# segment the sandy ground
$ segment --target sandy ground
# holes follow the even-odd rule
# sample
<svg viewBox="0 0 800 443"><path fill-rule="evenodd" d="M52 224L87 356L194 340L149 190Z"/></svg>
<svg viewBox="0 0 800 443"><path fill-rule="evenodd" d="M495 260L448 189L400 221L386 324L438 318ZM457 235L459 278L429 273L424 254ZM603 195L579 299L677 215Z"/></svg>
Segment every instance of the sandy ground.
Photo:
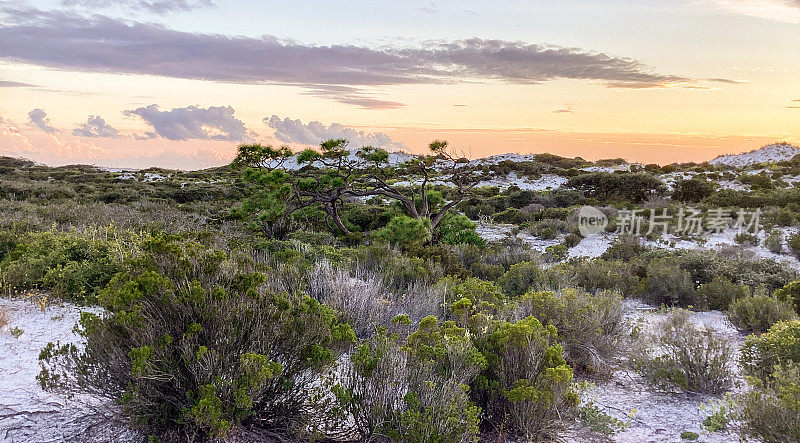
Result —
<svg viewBox="0 0 800 443"><path fill-rule="evenodd" d="M0 332L0 422L0 442L50 442L73 441L128 441L131 436L127 431L104 424L92 427L94 422L86 418L92 408L88 405L97 403L69 399L43 391L35 378L40 371L38 360L40 350L49 342L80 343L80 338L71 331L79 318L80 309L72 304L52 305L42 310L33 299L16 299L0 298L0 309L7 310L11 318L11 323ZM16 339L11 332L11 328L19 328L24 332Z"/></svg>
<svg viewBox="0 0 800 443"><path fill-rule="evenodd" d="M700 405L719 400L723 397L682 392L667 392L656 389L634 371L626 368L624 358L611 377L603 380L590 380L596 384L593 395L596 404L607 414L624 421L630 420L630 427L610 437L590 432L578 423L563 436L569 441L582 442L597 441L638 442L681 442L680 432L691 431L700 435L699 442L738 442L738 435L729 429L712 433L702 430L701 423L708 413L700 410ZM708 327L729 341L737 359L745 336L736 330L724 313L717 311L693 313L690 319L695 325ZM645 328L655 326L666 315L637 300L625 300L625 319L629 327L641 321ZM735 375L734 393L746 388L745 381L738 369L738 365L734 365ZM637 411L631 421L627 414L633 410Z"/></svg>

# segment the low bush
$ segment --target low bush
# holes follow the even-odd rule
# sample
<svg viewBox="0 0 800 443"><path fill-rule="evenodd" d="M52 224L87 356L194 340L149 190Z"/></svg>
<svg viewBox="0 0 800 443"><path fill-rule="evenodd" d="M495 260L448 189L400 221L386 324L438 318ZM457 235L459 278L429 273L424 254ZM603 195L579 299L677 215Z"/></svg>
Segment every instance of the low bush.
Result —
<svg viewBox="0 0 800 443"><path fill-rule="evenodd" d="M764 245L769 251L776 254L780 254L782 252L783 244L783 235L778 229L772 232L765 238Z"/></svg>
<svg viewBox="0 0 800 443"><path fill-rule="evenodd" d="M768 380L751 380L752 386L750 390L739 397L738 402L740 406L738 417L741 424L740 430L743 440L755 440L772 443L795 441L800 441L800 383L800 369L795 365L776 368Z"/></svg>
<svg viewBox="0 0 800 443"><path fill-rule="evenodd" d="M169 242L162 244L161 254L148 256L133 272L119 273L97 297L107 313L101 316L85 312L81 315L79 331L86 341L85 349L80 350L73 345L48 344L39 357L43 369L38 377L43 388L68 393L90 393L118 404L133 428L166 441L180 441L223 437L237 434L245 428L270 429L282 434L298 436L308 429L315 407L310 400L315 387L313 374L327 370L343 349L343 345L356 339L350 326L340 322L333 310L302 293L273 293L263 289L264 275L232 272L237 266L216 250L188 250Z"/></svg>
<svg viewBox="0 0 800 443"><path fill-rule="evenodd" d="M662 388L679 387L688 391L714 394L723 392L731 386L733 378L732 367L732 349L725 339L718 336L709 329L701 329L689 322L689 312L681 309L672 311L652 333L642 335L632 352L631 358L634 368L646 378Z"/></svg>
<svg viewBox="0 0 800 443"><path fill-rule="evenodd" d="M751 335L747 337L741 351L741 364L746 373L766 381L777 365L800 364L800 320L777 322L765 333L758 335Z"/></svg>
<svg viewBox="0 0 800 443"><path fill-rule="evenodd" d="M791 251L796 257L800 258L800 234L795 234L790 236L787 242L788 246Z"/></svg>
<svg viewBox="0 0 800 443"><path fill-rule="evenodd" d="M480 409L471 402L468 393L469 385L486 365L485 359L472 345L466 331L450 323L440 324L435 317L427 317L420 324L418 329L410 335L404 344L381 328L368 340L362 343L350 356L350 361L344 368L338 382L332 388L335 398L331 416L339 419L328 423L329 434L347 439L358 438L361 442L384 438L399 441L440 442L464 442L477 440Z"/></svg>
<svg viewBox="0 0 800 443"><path fill-rule="evenodd" d="M394 246L406 247L412 245L425 243L431 240L431 228L429 219L416 219L402 214L391 219L385 227L378 230L376 234L378 238Z"/></svg>
<svg viewBox="0 0 800 443"><path fill-rule="evenodd" d="M723 277L717 276L710 282L701 285L698 291L699 295L703 297L708 308L712 310L727 310L731 303L748 295L748 287L738 285Z"/></svg>
<svg viewBox="0 0 800 443"><path fill-rule="evenodd" d="M744 331L754 333L760 333L765 332L774 324L782 321L793 320L797 318L797 316L792 305L787 301L782 301L778 298L763 294L756 294L758 295L743 297L731 303L728 313L729 320L738 328Z"/></svg>
<svg viewBox="0 0 800 443"><path fill-rule="evenodd" d="M520 296L531 290L535 290L540 289L544 272L538 264L530 261L526 261L514 265L497 280L497 284L506 295L513 297Z"/></svg>
<svg viewBox="0 0 800 443"><path fill-rule="evenodd" d="M793 306L796 312L800 313L800 281L794 281L787 284L781 288L776 290L774 294L779 300L788 302Z"/></svg>
<svg viewBox="0 0 800 443"><path fill-rule="evenodd" d="M558 424L558 419L575 408L578 403L578 397L570 387L574 371L566 363L562 355L563 349L557 342L557 335L554 326L544 326L533 316L513 323L504 321L492 323L483 338L477 339L476 346L486 357L488 366L477 378L470 391L475 402L484 411L485 417L496 429L502 429L512 435L534 440L542 438Z"/></svg>
<svg viewBox="0 0 800 443"><path fill-rule="evenodd" d="M676 260L669 258L655 258L646 267L647 276L642 283L643 294L646 301L657 306L661 305L687 307L701 309L705 308L705 300L698 295L690 273L680 267Z"/></svg>
<svg viewBox="0 0 800 443"><path fill-rule="evenodd" d="M133 245L120 240L112 241L101 239L102 235L81 234L74 232L62 233L54 231L29 233L20 236L14 249L8 252L0 264L0 276L4 290L8 292L29 289L49 289L56 296L69 301L85 303L94 301L96 294L120 269L121 261L132 253ZM119 235L112 228L111 236Z"/></svg>
<svg viewBox="0 0 800 443"><path fill-rule="evenodd" d="M515 318L525 318L532 315L544 324L554 326L558 331L559 342L563 345L567 362L574 367L590 371L598 371L606 368L613 358L621 337L622 321L622 297L616 293L605 292L593 295L581 290L573 289L565 289L557 293L549 292L528 293L515 303L514 312Z"/></svg>

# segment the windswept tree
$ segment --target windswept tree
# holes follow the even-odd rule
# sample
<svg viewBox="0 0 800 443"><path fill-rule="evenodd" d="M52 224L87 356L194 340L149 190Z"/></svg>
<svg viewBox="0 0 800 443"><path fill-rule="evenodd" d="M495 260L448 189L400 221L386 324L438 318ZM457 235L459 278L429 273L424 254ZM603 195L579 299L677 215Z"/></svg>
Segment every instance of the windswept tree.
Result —
<svg viewBox="0 0 800 443"><path fill-rule="evenodd" d="M340 213L343 204L354 197L381 196L398 202L410 218L430 220L430 230L435 231L452 208L460 202L482 177L466 160L449 151L447 142L438 140L431 143L429 155L415 157L403 163L391 164L389 153L383 149L365 146L353 152L347 150L348 142L343 139L331 139L321 143L319 150L307 149L294 156L295 169L289 169L293 155L287 147L276 148L259 145L241 145L232 166L244 169L244 178L249 184L249 197L241 209L246 213L253 215L268 235L275 235L275 228L285 217L298 210L318 204L344 234L351 233L342 220ZM439 193L430 189L433 178L454 187L446 202ZM394 180L403 176L405 185L399 187Z"/></svg>

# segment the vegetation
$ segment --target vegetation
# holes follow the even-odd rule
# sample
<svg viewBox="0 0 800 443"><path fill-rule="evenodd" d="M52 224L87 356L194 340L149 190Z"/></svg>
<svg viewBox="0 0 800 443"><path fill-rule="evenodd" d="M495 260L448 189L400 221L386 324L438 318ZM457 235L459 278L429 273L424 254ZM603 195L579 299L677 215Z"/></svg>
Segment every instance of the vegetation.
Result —
<svg viewBox="0 0 800 443"><path fill-rule="evenodd" d="M583 171L586 160L534 154L526 161L485 165L461 159L442 140L431 143L428 155L396 157L368 146L350 150L345 140L330 140L294 156L286 147L243 145L231 167L192 172L149 170L122 174L86 166L51 168L13 159L0 159L0 288L7 297L38 290L51 298L90 307L76 327L86 346L52 343L41 352L39 381L46 390L105 400L99 408L154 441L269 440L454 442L509 439L520 441L556 438L561 428L577 421L607 436L622 431L631 423L584 397L576 381L610 374L631 350L630 362L653 386L720 396L732 386L733 351L726 339L693 323L690 311L722 310L739 329L750 334L742 350L742 365L753 381L747 396L714 405L703 426L712 433L742 423L744 435L770 442L795 432L798 408L793 403L800 288L797 272L782 263L756 257L748 249L758 237L740 235L739 246L716 250L666 250L647 246L677 239L620 235L599 258L570 258L580 242L577 213L582 205L600 206L614 232L622 209L648 209L662 203L673 214L679 205L763 208L772 230L764 245L777 254L800 206L800 194L765 176L746 179L749 191L716 190L716 180L737 178L733 172L708 165L650 165L612 173ZM566 178L566 186L545 191L480 186L483 180L512 172L533 180L550 173ZM666 319L653 328L626 325L627 298L641 298ZM508 222L506 237L486 241L485 222ZM670 194L659 174L691 173L693 178L676 182ZM800 172L800 160L773 167ZM773 424L770 414L786 422Z"/></svg>

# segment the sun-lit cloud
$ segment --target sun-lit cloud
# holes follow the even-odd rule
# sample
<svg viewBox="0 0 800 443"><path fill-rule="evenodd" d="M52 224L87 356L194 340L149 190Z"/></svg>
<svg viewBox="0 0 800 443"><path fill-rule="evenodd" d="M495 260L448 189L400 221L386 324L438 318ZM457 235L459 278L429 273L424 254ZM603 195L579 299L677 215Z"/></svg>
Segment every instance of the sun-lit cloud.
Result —
<svg viewBox="0 0 800 443"><path fill-rule="evenodd" d="M300 120L292 120L288 118L280 119L276 114L264 119L264 123L275 130L275 137L279 140L286 143L294 143L306 145L317 145L322 141L330 139L347 139L352 147L372 146L396 151L400 150L407 151L408 147L401 142L393 140L390 136L381 132L371 132L359 131L339 123L333 123L327 126L317 121L312 121L305 124Z"/></svg>
<svg viewBox="0 0 800 443"><path fill-rule="evenodd" d="M145 134L149 139L158 136L171 140L202 139L224 141L242 141L250 139L251 135L243 122L234 116L234 109L229 106L214 106L207 108L191 106L164 111L159 110L158 105L154 104L148 106L124 111L125 115L139 117L148 124L153 127L153 131Z"/></svg>
<svg viewBox="0 0 800 443"><path fill-rule="evenodd" d="M119 137L119 131L110 125L106 123L104 119L98 115L93 116L89 116L86 122L81 124L71 132L74 136L78 136L100 138L112 138Z"/></svg>
<svg viewBox="0 0 800 443"><path fill-rule="evenodd" d="M49 133L53 133L57 132L57 129L51 126L50 121L45 111L39 108L37 108L28 112L29 124L30 125L44 132Z"/></svg>
<svg viewBox="0 0 800 443"><path fill-rule="evenodd" d="M0 57L19 62L72 71L141 74L234 83L295 85L306 88L310 93L362 107L383 109L397 107L400 103L373 97L368 88L397 85L454 83L468 81L497 81L515 84L530 85L558 79L598 81L615 88L650 88L691 81L684 77L657 73L640 61L577 48L493 39L472 39L448 41L426 41L415 47L393 48L350 45L316 46L267 35L257 38L185 32L170 29L162 25L122 20L99 15L88 17L69 12L0 8L7 24L0 28Z"/></svg>

